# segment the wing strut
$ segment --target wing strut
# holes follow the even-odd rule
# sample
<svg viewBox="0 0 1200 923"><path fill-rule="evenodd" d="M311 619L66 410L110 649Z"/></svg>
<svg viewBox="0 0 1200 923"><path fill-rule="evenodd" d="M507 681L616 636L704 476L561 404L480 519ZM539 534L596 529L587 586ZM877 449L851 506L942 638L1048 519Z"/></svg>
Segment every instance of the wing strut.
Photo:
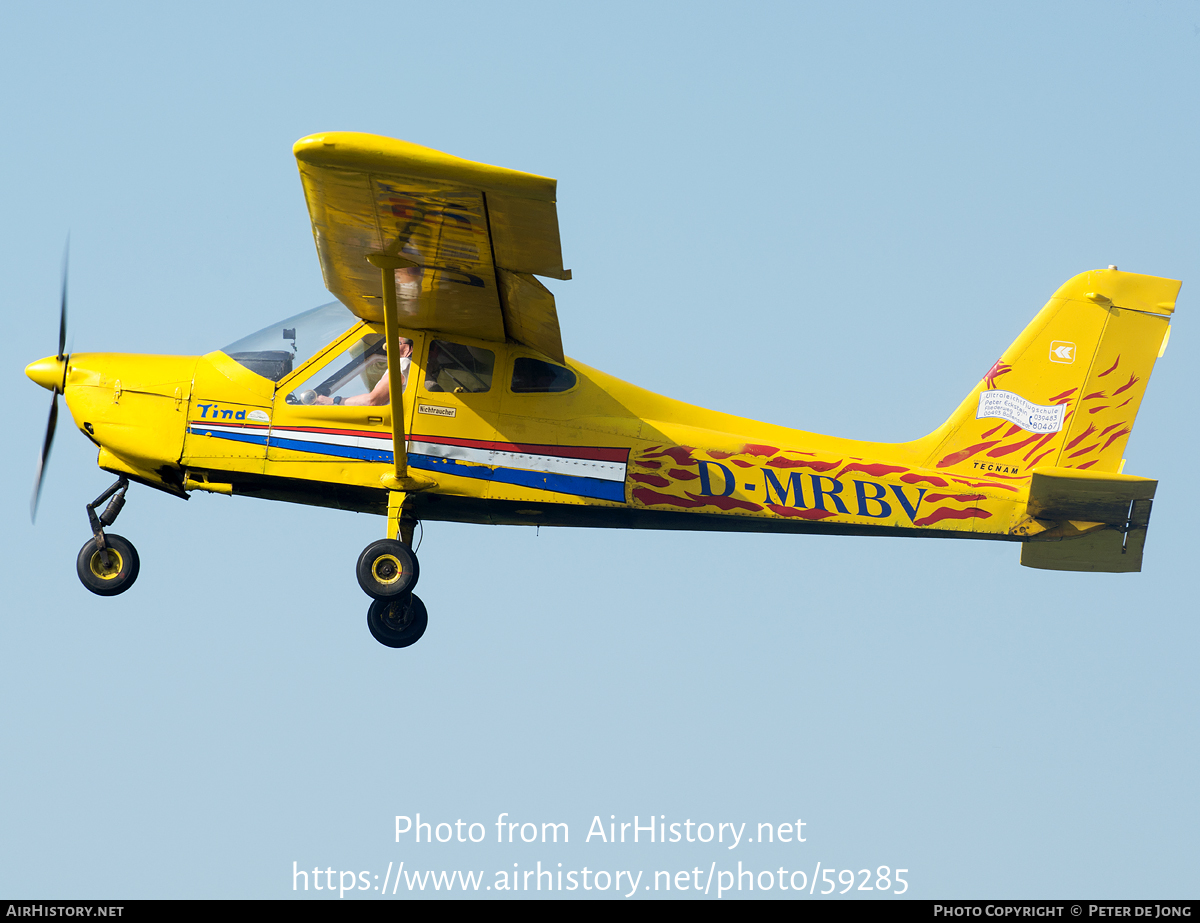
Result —
<svg viewBox="0 0 1200 923"><path fill-rule="evenodd" d="M404 379L396 359L399 353L398 311L395 284L395 270L414 266L418 265L406 258L386 253L371 253L366 259L381 271L384 308L386 353L388 362L389 392L393 442L394 474L384 474L380 479L389 490L389 515L388 538L400 538L400 520L408 493L437 486L433 480L408 474L404 409Z"/></svg>

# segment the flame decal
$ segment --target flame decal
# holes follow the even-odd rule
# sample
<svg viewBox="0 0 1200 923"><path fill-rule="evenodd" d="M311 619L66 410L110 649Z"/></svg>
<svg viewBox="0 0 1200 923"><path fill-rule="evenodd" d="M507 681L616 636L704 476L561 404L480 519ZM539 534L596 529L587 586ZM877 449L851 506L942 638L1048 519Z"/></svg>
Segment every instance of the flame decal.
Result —
<svg viewBox="0 0 1200 923"><path fill-rule="evenodd" d="M1058 435L1058 433L1049 433L1042 437L1030 450L1025 456L1023 460L1028 461L1031 456L1049 440Z"/></svg>
<svg viewBox="0 0 1200 923"><path fill-rule="evenodd" d="M1111 367L1105 371L1099 374L1097 377L1105 377L1117 369L1120 361L1120 355L1118 355L1117 359Z"/></svg>
<svg viewBox="0 0 1200 923"><path fill-rule="evenodd" d="M901 475L900 481L910 484L915 485L923 481L939 487L948 487L949 483L945 480L941 478L933 476L926 476L915 474Z"/></svg>
<svg viewBox="0 0 1200 923"><path fill-rule="evenodd" d="M799 518L807 520L818 520L837 515L833 512L819 509L799 509L772 504L766 504L769 509L779 515L791 518Z"/></svg>
<svg viewBox="0 0 1200 923"><path fill-rule="evenodd" d="M986 374L984 379L986 386L989 390L994 390L996 387L995 379L1011 371L1011 366L998 359L989 370Z"/></svg>
<svg viewBox="0 0 1200 923"><path fill-rule="evenodd" d="M1106 449L1116 440L1121 437L1131 433L1131 428L1125 427L1112 434L1102 448L1101 451Z"/></svg>
<svg viewBox="0 0 1200 923"><path fill-rule="evenodd" d="M1136 382L1140 380L1137 376L1131 374L1129 381L1124 385L1114 391L1112 396L1114 397L1127 390L1133 386Z"/></svg>
<svg viewBox="0 0 1200 923"><path fill-rule="evenodd" d="M840 478L847 473L854 472L861 472L873 477L880 477L890 474L904 472L909 470L908 468L883 464L848 464L839 472L833 477Z"/></svg>
<svg viewBox="0 0 1200 923"><path fill-rule="evenodd" d="M936 510L930 515L915 521L915 526L926 526L947 519L991 518L992 513L975 507L960 510L947 507L943 507Z"/></svg>
<svg viewBox="0 0 1200 923"><path fill-rule="evenodd" d="M1057 395L1050 397L1048 400L1052 403L1068 398L1071 394L1077 390L1075 387L1073 387Z"/></svg>
<svg viewBox="0 0 1200 923"><path fill-rule="evenodd" d="M949 467L960 463L981 451L987 450L998 444L999 440L980 443L966 448L945 457L938 462L936 468L942 468Z"/></svg>
<svg viewBox="0 0 1200 923"><path fill-rule="evenodd" d="M992 480L954 476L939 477L919 469L858 458L751 444L744 453L689 446L662 446L641 454L629 476L630 500L644 506L714 514L764 515L796 521L819 521L846 518L858 521L866 514L861 511L842 514L839 503L833 509L805 508L800 479L833 478L852 489L844 501L849 505L854 492L849 477L856 476L885 480L884 486L903 495L902 504L912 518L917 511L908 507L913 490L894 485L930 485L939 492L924 492L924 516L911 523L918 528L942 522L941 529L971 530L970 520L991 518L990 505L998 500L997 490L1019 493L1020 488ZM1005 421L992 431L1005 432L1017 441L1001 450L1001 454L1011 454L1043 439ZM789 480L784 497L774 497L769 486L777 476L771 472L779 470L785 482L794 471L797 505L784 505L794 486ZM758 474L757 468L768 474L767 497L755 498L755 485L742 483ZM965 454L976 454L1002 444L998 438L973 447ZM699 467L718 464L724 468L724 478L712 468ZM904 523L909 521L896 506L891 507ZM705 470L715 479L709 488ZM987 478L1004 478L1000 474L989 474ZM667 459L681 462L678 466L667 463ZM887 524L901 525L894 517Z"/></svg>
<svg viewBox="0 0 1200 923"><path fill-rule="evenodd" d="M834 462L824 462L801 460L792 460L781 458L774 458L767 462L767 466L775 468L789 468L804 467L809 468L819 473L825 472L837 467L842 464L841 460Z"/></svg>
<svg viewBox="0 0 1200 923"><path fill-rule="evenodd" d="M1024 440L1008 446L1003 446L992 450L987 453L989 457L1002 457L1025 447L1034 442L1040 441L1043 437L1036 434Z"/></svg>
<svg viewBox="0 0 1200 923"><path fill-rule="evenodd" d="M1016 492L1016 488L1007 484L996 484L996 481L974 481L963 478L953 478L954 484L964 484L970 487L1000 487L1001 490L1012 491Z"/></svg>
<svg viewBox="0 0 1200 923"><path fill-rule="evenodd" d="M643 454L642 458L656 458L665 456L669 457L679 465L686 466L694 466L698 464L692 456L692 449L685 446L674 446L667 449L655 452L648 452Z"/></svg>
<svg viewBox="0 0 1200 923"><path fill-rule="evenodd" d="M685 508L695 508L704 504L687 499L657 492L646 488L634 488L631 493L637 500L647 506L654 506L667 505Z"/></svg>
<svg viewBox="0 0 1200 923"><path fill-rule="evenodd" d="M998 488L1015 492L1019 489L1009 485L1000 483L975 480L970 480L957 477L953 478L954 482L974 487L987 487Z"/></svg>
<svg viewBox="0 0 1200 923"><path fill-rule="evenodd" d="M1095 432L1095 425L1089 424L1088 429L1070 441L1064 448L1065 452L1074 448L1086 438Z"/></svg>
<svg viewBox="0 0 1200 923"><path fill-rule="evenodd" d="M697 501L701 505L714 505L723 510L740 509L751 511L760 511L764 508L759 504L748 501L739 500L732 497L695 495L688 492L687 496Z"/></svg>

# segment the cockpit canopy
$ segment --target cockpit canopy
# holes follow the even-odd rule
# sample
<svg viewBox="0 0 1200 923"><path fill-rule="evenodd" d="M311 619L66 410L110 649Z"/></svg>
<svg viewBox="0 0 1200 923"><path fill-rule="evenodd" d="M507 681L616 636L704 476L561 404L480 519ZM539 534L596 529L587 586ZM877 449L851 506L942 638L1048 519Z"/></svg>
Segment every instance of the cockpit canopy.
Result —
<svg viewBox="0 0 1200 923"><path fill-rule="evenodd" d="M340 302L335 301L286 318L232 343L220 350L249 370L277 383L307 362L361 321ZM319 398L352 398L372 392L387 368L382 336L375 327L367 326L362 336L343 348L306 376L307 380L288 395L288 403L327 403ZM497 355L492 349L441 339L430 339L424 363L424 387L427 392L478 393L490 391ZM565 366L527 356L517 356L513 363L510 390L516 394L568 392L578 383L575 373ZM402 352L404 380L407 385L408 352ZM402 338L399 345L412 347L412 341Z"/></svg>
<svg viewBox="0 0 1200 923"><path fill-rule="evenodd" d="M305 363L316 353L357 323L359 319L342 304L335 301L287 318L240 339L222 349L231 358L257 374L277 382Z"/></svg>

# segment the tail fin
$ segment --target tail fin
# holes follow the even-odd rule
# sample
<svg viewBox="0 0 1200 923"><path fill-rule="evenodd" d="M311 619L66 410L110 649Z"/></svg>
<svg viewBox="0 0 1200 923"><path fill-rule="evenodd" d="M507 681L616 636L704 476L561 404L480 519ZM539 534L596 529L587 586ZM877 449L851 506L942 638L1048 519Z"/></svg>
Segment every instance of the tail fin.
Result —
<svg viewBox="0 0 1200 923"><path fill-rule="evenodd" d="M1180 281L1108 269L1081 273L1062 286L940 429L933 434L934 448L924 465L954 474L1005 480L1026 480L1035 468L1089 469L1095 472L1120 472L1124 448L1156 359L1164 352Z"/></svg>

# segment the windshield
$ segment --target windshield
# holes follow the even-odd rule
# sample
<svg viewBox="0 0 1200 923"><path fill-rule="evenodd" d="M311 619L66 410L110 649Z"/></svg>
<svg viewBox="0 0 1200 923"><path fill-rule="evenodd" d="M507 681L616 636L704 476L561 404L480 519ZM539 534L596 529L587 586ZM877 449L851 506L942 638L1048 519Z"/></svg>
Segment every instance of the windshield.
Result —
<svg viewBox="0 0 1200 923"><path fill-rule="evenodd" d="M333 302L293 316L264 328L225 347L221 351L252 371L267 378L278 381L307 361L317 352L358 322L358 318L339 302Z"/></svg>

